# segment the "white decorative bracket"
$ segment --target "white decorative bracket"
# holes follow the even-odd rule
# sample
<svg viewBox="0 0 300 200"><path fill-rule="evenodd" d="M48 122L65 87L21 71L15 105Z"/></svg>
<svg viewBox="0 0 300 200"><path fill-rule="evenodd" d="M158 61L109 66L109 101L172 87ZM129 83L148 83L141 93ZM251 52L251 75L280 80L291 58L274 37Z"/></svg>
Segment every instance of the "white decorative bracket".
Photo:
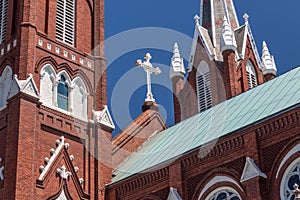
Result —
<svg viewBox="0 0 300 200"><path fill-rule="evenodd" d="M60 176L62 178L66 180L70 179L68 178L73 174L71 172L67 172L66 169L67 168L63 165L62 167L57 169L56 171Z"/></svg>
<svg viewBox="0 0 300 200"><path fill-rule="evenodd" d="M5 168L3 164L0 168L0 181L4 180L4 168ZM0 162L2 162L2 158L0 156Z"/></svg>
<svg viewBox="0 0 300 200"><path fill-rule="evenodd" d="M262 172L254 162L254 160L248 157L247 156L246 161L240 182L244 182L253 178L260 176L264 178L267 178L266 174Z"/></svg>
<svg viewBox="0 0 300 200"><path fill-rule="evenodd" d="M94 111L93 109L93 118L95 122L102 124L109 127L113 129L115 129L115 126L113 122L112 118L108 109L107 105L105 105L103 110L101 111Z"/></svg>
<svg viewBox="0 0 300 200"><path fill-rule="evenodd" d="M140 59L136 61L136 66L138 67L142 67L146 73L147 75L147 93L146 97L145 102L149 101L151 102L155 102L155 98L154 100L151 88L151 74L153 73L157 75L161 73L161 71L158 67L156 68L155 69L150 61L152 59L152 55L151 57L150 53L147 53L144 57L145 61L140 60Z"/></svg>
<svg viewBox="0 0 300 200"><path fill-rule="evenodd" d="M40 169L41 173L38 179L39 180L43 180L44 176L46 175L47 171L49 171L51 165L54 161L58 155L60 151L64 148L68 149L69 145L68 143L65 143L65 140L63 136L58 140L56 140L57 149L50 149L50 156L51 154L50 160L47 156L44 160L46 165L45 166L40 166Z"/></svg>

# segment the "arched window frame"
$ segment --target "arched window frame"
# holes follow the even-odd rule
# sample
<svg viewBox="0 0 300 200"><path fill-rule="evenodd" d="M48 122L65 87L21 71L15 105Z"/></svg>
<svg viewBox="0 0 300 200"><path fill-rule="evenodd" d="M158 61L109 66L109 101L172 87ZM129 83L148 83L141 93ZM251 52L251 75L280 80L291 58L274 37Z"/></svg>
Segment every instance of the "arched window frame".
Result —
<svg viewBox="0 0 300 200"><path fill-rule="evenodd" d="M281 183L280 186L280 196L282 200L292 200L294 196L292 191L294 190L293 187L293 186L296 182L299 186L300 184L300 180L299 182L300 176L300 157L296 159L286 168L286 169L282 177ZM291 181L289 186L289 181L292 176L295 176L298 181L295 181L293 184Z"/></svg>
<svg viewBox="0 0 300 200"><path fill-rule="evenodd" d="M5 43L6 38L7 24L7 20L8 16L7 18L8 6L8 0L0 0L0 43L1 45L4 41Z"/></svg>
<svg viewBox="0 0 300 200"><path fill-rule="evenodd" d="M248 88L251 89L257 86L257 75L253 64L249 59L246 64L246 72L247 76Z"/></svg>
<svg viewBox="0 0 300 200"><path fill-rule="evenodd" d="M197 96L198 112L202 112L212 107L212 102L211 83L210 72L208 64L204 61L201 61L201 62L197 68L196 77L196 84Z"/></svg>
<svg viewBox="0 0 300 200"><path fill-rule="evenodd" d="M56 22L56 38L62 41L63 42L73 46L75 45L75 18L76 14L75 13L76 1L74 0L57 0Z"/></svg>
<svg viewBox="0 0 300 200"><path fill-rule="evenodd" d="M226 196L226 200L242 200L242 199L237 191L230 187L220 187L216 189L211 192L205 199L206 200L217 200L218 195L223 194L221 193L225 193L231 196ZM231 193L233 194L230 194Z"/></svg>
<svg viewBox="0 0 300 200"><path fill-rule="evenodd" d="M81 109L82 113L77 113L75 109L74 112L74 114L78 114L79 115L78 117L88 118L87 117L87 97L88 95L86 87L83 81L80 77L77 77L72 81L73 89L75 89L75 87L78 87L80 92L82 96L81 102L82 100ZM75 102L75 96L74 98L73 96L74 100L73 102ZM75 95L73 92L72 95Z"/></svg>
<svg viewBox="0 0 300 200"><path fill-rule="evenodd" d="M72 96L72 92L73 86L70 84L72 83L70 78L67 72L63 70L64 71L59 72L56 77L56 81L54 87L55 87L54 92L55 97L54 100L55 100L54 105L61 109L69 112L72 113L73 106L72 103L73 101ZM67 88L67 103L66 107L64 107L60 106L58 100L59 102L59 97L63 97L61 96L59 96L59 84L65 84L65 85ZM64 83L61 82L61 77L64 77L65 79Z"/></svg>

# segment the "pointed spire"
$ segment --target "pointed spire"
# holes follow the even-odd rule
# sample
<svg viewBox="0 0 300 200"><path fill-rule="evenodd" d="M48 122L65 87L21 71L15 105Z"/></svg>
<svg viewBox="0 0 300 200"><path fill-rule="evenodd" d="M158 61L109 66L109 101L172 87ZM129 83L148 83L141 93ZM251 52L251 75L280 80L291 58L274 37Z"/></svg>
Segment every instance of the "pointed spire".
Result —
<svg viewBox="0 0 300 200"><path fill-rule="evenodd" d="M221 47L221 52L225 51L226 50L231 50L236 51L237 47L236 40L233 32L230 26L226 17L225 15L224 18L222 30L221 41L220 45Z"/></svg>
<svg viewBox="0 0 300 200"><path fill-rule="evenodd" d="M275 64L274 57L270 55L270 54L269 50L265 41L263 41L263 43L262 48L263 46L262 55L262 63L263 67L262 69L263 75L271 74L275 76L277 72L277 69Z"/></svg>
<svg viewBox="0 0 300 200"><path fill-rule="evenodd" d="M200 17L197 15L195 15L194 18L196 25L197 25L201 24L199 23Z"/></svg>
<svg viewBox="0 0 300 200"><path fill-rule="evenodd" d="M177 42L174 45L173 55L171 61L170 78L172 78L176 76L184 77L186 72L185 69L183 59L180 54L179 49Z"/></svg>

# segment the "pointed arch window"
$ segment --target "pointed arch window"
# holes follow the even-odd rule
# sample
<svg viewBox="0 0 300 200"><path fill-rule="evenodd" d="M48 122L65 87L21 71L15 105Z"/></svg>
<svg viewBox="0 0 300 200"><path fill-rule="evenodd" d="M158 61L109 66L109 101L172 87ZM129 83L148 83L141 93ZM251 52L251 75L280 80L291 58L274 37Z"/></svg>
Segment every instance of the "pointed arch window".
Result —
<svg viewBox="0 0 300 200"><path fill-rule="evenodd" d="M57 0L57 4L56 23L56 38L68 44L73 46L74 45L75 31L75 0Z"/></svg>
<svg viewBox="0 0 300 200"><path fill-rule="evenodd" d="M222 199L231 200L241 200L241 199L236 191L230 188L224 188L226 187L217 189L210 194L206 200L224 200Z"/></svg>
<svg viewBox="0 0 300 200"><path fill-rule="evenodd" d="M69 90L68 86L66 82L66 78L62 75L61 74L60 80L58 84L57 93L57 99L58 107L65 110L68 110L68 102Z"/></svg>
<svg viewBox="0 0 300 200"><path fill-rule="evenodd" d="M197 92L198 108L198 112L202 112L212 107L212 103L211 86L210 75L209 68L208 64L204 61L202 61L199 65L197 69L196 78Z"/></svg>
<svg viewBox="0 0 300 200"><path fill-rule="evenodd" d="M294 188L294 184L296 184L300 185L300 158L298 158L288 166L283 176L281 183L280 193L281 197L282 200L293 200L295 199L295 195L293 193Z"/></svg>
<svg viewBox="0 0 300 200"><path fill-rule="evenodd" d="M8 4L8 0L0 0L0 44L1 44L5 41L6 37L7 21L7 16Z"/></svg>
<svg viewBox="0 0 300 200"><path fill-rule="evenodd" d="M249 89L253 88L257 86L257 76L253 65L251 61L248 60L246 64L246 71L247 75L248 87Z"/></svg>

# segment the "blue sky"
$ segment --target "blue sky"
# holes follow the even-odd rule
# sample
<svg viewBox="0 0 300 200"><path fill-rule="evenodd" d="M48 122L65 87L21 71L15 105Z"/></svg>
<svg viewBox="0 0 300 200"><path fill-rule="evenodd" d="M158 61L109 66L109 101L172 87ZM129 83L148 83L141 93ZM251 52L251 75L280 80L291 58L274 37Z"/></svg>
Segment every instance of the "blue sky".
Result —
<svg viewBox="0 0 300 200"><path fill-rule="evenodd" d="M106 53L108 64L108 104L111 111L117 127L115 134L125 127L141 113L141 107L144 101L146 92L146 76L142 69L135 67L134 62L138 59L143 59L143 55L149 51L152 55L152 62L157 66L161 68L163 73L153 78L153 93L157 103L160 105L160 112L170 127L173 123L173 117L172 94L170 90L170 81L168 77L169 71L170 59L172 55L173 43L178 41L181 52L184 58L188 59L190 43L194 32L194 16L200 12L200 0L187 0L183 1L173 0L153 0L149 1L137 0L105 0L105 23L106 45ZM272 55L274 55L278 70L278 75L287 71L300 65L299 59L300 55L299 46L300 48L300 14L299 10L300 6L300 1L286 1L286 2L270 0L240 0L234 2L240 24L245 23L242 17L245 12L250 16L249 20L257 47L261 56L261 49L262 41L266 41L270 50Z"/></svg>

